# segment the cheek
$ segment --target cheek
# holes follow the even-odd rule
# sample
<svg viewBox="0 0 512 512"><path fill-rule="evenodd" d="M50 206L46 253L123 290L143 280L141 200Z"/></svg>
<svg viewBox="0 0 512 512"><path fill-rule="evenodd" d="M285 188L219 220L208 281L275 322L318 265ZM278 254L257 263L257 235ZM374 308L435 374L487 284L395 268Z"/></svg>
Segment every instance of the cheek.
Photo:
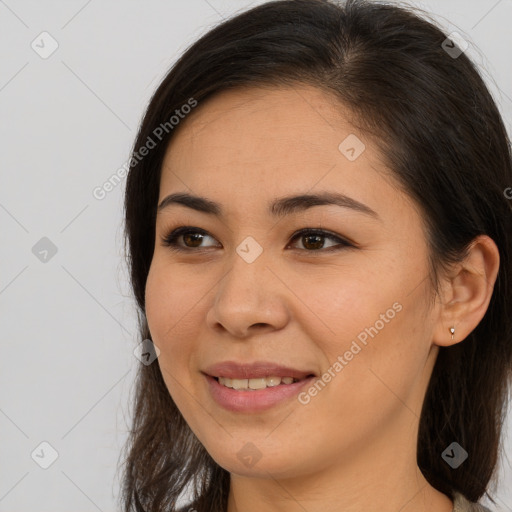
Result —
<svg viewBox="0 0 512 512"><path fill-rule="evenodd" d="M427 281L418 287L419 269L414 265L407 269L399 265L387 265L384 260L379 268L357 267L334 269L327 278L304 273L294 281L294 293L303 298L306 307L302 306L303 318L302 327L322 352L325 368L331 367L342 355L351 369L343 372L356 389L369 377L368 372L373 368L378 369L392 380L395 373L401 373L405 381L414 377L414 372L421 368L429 348L427 306Z"/></svg>
<svg viewBox="0 0 512 512"><path fill-rule="evenodd" d="M350 322L348 327L357 333L344 339L336 348L330 346L331 354L329 359L335 361L338 355L342 355L346 363L337 380L335 393L342 398L342 405L338 412L343 415L343 410L350 410L359 418L356 422L359 426L377 424L386 417L391 418L405 407L413 412L421 402L420 396L423 391L422 383L426 377L426 365L429 349L428 326L424 325L424 297L420 291L407 297L398 289L387 294L387 301L384 295L367 307L364 322Z"/></svg>
<svg viewBox="0 0 512 512"><path fill-rule="evenodd" d="M388 272L386 281L382 277L382 272L375 271L372 267L360 265L338 266L328 271L317 272L313 271L298 273L293 280L293 292L300 300L302 312L296 314L304 319L306 314L312 321L302 323L304 329L308 329L312 340L327 339L334 350L339 350L345 341L355 338L367 328L380 320L380 315L390 311L388 316L394 317L393 305L400 297L400 284L397 285L397 278Z"/></svg>
<svg viewBox="0 0 512 512"><path fill-rule="evenodd" d="M166 338L175 336L183 331L183 326L187 324L187 319L195 314L196 308L200 307L200 301L207 289L204 280L192 273L184 272L179 266L166 264L154 259L149 272L145 292L146 314L151 333L163 343Z"/></svg>
<svg viewBox="0 0 512 512"><path fill-rule="evenodd" d="M190 360L190 355L194 353L194 347L190 345L198 337L194 335L197 329L197 322L191 321L200 306L201 289L193 285L184 286L178 277L181 272L168 268L163 269L158 264L152 265L148 276L145 293L146 311L146 316L152 340L156 344L160 351L158 359L162 374L170 392L177 386L176 381L182 382L187 379L187 370Z"/></svg>

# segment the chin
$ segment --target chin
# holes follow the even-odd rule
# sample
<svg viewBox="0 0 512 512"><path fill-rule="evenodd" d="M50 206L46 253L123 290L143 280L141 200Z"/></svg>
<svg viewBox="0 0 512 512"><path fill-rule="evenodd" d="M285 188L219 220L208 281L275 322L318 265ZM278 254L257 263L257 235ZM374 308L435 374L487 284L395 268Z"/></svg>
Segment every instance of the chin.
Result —
<svg viewBox="0 0 512 512"><path fill-rule="evenodd" d="M252 456L248 455L253 449L248 442L246 447L236 451L235 455L227 457L226 452L219 454L209 452L217 464L230 473L241 476L247 477L268 479L269 477L276 478L292 478L308 472L306 468L297 467L298 461L297 456L291 455L287 457L282 452L279 458L276 458L276 452L272 451L267 455L260 454L259 458L255 450Z"/></svg>

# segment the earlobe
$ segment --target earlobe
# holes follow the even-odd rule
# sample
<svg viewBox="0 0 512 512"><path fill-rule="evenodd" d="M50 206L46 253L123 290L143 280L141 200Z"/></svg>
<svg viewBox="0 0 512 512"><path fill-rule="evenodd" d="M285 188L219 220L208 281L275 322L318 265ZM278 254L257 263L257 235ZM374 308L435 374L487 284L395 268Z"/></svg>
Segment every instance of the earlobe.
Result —
<svg viewBox="0 0 512 512"><path fill-rule="evenodd" d="M435 327L433 339L433 343L440 346L449 346L462 341L472 332L484 317L491 299L499 268L499 251L494 241L488 235L478 235L471 244L464 260L454 265L450 276L445 278L442 288L442 302L439 306L439 313Z"/></svg>

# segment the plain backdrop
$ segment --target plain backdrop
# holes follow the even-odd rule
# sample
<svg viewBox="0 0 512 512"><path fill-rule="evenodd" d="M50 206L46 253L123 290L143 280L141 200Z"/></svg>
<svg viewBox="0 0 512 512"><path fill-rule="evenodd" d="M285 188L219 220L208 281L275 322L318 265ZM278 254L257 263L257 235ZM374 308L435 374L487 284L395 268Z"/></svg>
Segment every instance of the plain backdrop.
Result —
<svg viewBox="0 0 512 512"><path fill-rule="evenodd" d="M46 1L0 0L0 131L1 157L0 220L2 240L0 246L0 318L1 346L0 371L0 511L21 512L118 511L119 475L116 471L130 418L129 398L138 361L133 352L138 342L134 304L128 285L123 246L122 219L123 181L100 201L92 193L126 162L143 110L159 82L186 47L223 18L262 2L236 0L156 0L142 1L86 0ZM502 111L510 133L512 117L512 30L512 0L434 0L415 4L437 16L447 32L458 31L470 44L467 52L481 68ZM509 414L498 490L494 494L498 512L512 512L511 423Z"/></svg>

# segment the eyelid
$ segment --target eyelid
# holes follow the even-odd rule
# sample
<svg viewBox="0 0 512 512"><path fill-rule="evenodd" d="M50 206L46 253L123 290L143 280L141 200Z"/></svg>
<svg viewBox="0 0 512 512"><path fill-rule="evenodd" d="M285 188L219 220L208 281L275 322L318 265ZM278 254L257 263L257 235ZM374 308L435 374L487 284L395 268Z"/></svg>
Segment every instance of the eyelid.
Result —
<svg viewBox="0 0 512 512"><path fill-rule="evenodd" d="M304 254L327 253L349 248L358 248L357 244L353 242L346 237L337 234L323 228L316 228L308 227L296 231L291 235L290 240L292 242L297 239L309 235L320 235L322 238L335 240L337 244L330 247L313 250L291 248ZM200 253L214 246L200 247L195 248L178 245L176 241L179 237L185 234L190 233L200 234L204 236L210 237L216 240L214 236L209 233L205 230L194 226L186 225L188 226L181 226L173 230L170 230L168 235L161 237L162 245L174 251L185 253ZM289 247L291 243L286 246Z"/></svg>

